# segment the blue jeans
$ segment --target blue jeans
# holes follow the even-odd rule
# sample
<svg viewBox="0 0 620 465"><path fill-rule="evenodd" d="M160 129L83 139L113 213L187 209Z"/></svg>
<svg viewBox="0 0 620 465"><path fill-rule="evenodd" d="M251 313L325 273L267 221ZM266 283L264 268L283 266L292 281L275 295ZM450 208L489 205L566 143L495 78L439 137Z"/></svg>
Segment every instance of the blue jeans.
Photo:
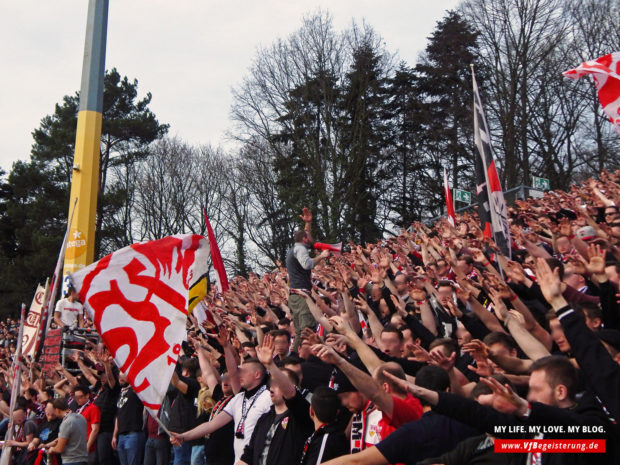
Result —
<svg viewBox="0 0 620 465"><path fill-rule="evenodd" d="M132 432L118 435L117 448L119 459L121 465L142 465L143 458L144 438L144 432Z"/></svg>
<svg viewBox="0 0 620 465"><path fill-rule="evenodd" d="M186 442L182 442L181 446L173 446L173 465L191 465L191 455L192 445Z"/></svg>
<svg viewBox="0 0 620 465"><path fill-rule="evenodd" d="M202 445L193 445L191 452L191 465L206 465L205 452L205 448L204 444Z"/></svg>
<svg viewBox="0 0 620 465"><path fill-rule="evenodd" d="M144 465L170 465L171 450L171 446L168 438L151 438L149 437L146 442L144 457Z"/></svg>

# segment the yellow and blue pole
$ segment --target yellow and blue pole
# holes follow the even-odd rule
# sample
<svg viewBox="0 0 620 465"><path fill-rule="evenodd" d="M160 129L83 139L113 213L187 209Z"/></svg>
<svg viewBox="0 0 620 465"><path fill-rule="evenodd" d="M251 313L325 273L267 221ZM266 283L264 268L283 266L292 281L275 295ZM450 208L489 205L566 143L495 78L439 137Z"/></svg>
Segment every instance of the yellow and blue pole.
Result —
<svg viewBox="0 0 620 465"><path fill-rule="evenodd" d="M72 180L69 206L73 206L76 198L77 203L70 227L70 231L66 249L63 273L63 290L67 285L66 276L91 263L94 259L95 232L97 205L97 199L99 188L100 148L102 125L104 74L109 0L89 0L78 118Z"/></svg>

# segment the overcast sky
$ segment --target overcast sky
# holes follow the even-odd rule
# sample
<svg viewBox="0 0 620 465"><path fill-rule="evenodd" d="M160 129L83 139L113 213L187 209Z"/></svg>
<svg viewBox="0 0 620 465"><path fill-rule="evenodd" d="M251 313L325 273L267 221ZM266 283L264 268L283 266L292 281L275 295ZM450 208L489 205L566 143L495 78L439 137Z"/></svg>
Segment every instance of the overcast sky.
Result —
<svg viewBox="0 0 620 465"><path fill-rule="evenodd" d="M252 0L241 1L175 0L110 0L106 68L116 67L122 75L138 79L140 96L149 90L153 95L151 108L161 122L171 124L170 132L193 144L209 143L231 147L224 134L230 126L231 87L238 84L248 68L258 47L270 45L276 38L285 37L300 27L302 16L322 8L332 14L336 31L348 27L352 20L366 20L386 42L386 47L410 64L414 64L428 37L447 9L456 8L457 0ZM28 159L32 141L31 133L45 115L53 113L55 104L64 96L79 91L88 0L0 0L2 20L0 24L0 61L2 68L0 75L0 167L8 171L15 160Z"/></svg>

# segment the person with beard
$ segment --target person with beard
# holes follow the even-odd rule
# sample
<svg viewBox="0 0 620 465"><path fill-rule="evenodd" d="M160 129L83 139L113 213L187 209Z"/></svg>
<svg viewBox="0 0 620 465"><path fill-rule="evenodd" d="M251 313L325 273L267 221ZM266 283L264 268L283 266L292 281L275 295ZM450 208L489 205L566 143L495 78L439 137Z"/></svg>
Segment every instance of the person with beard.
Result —
<svg viewBox="0 0 620 465"><path fill-rule="evenodd" d="M214 432L224 426L233 421L235 429L234 449L235 453L235 462L240 459L244 448L249 442L255 426L259 418L270 409L272 404L269 391L266 386L267 376L265 368L257 359L244 360L239 370L239 379L242 391L235 395L231 401L211 420L183 433L177 433L171 432L170 440L173 445L180 446L183 442L193 440Z"/></svg>
<svg viewBox="0 0 620 465"><path fill-rule="evenodd" d="M114 430L112 440L112 446L118 453L119 460L121 465L138 465L142 464L144 443L145 443L143 429L143 404L129 384L125 373L119 374L119 382L121 389L117 404L117 411Z"/></svg>

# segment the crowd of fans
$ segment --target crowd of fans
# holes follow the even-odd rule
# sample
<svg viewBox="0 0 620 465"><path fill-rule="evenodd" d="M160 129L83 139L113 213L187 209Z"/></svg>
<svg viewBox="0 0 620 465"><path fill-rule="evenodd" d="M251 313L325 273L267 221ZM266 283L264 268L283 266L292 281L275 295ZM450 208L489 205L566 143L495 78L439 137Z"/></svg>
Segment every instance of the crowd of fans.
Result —
<svg viewBox="0 0 620 465"><path fill-rule="evenodd" d="M14 465L61 461L65 464L177 465L376 464L562 464L619 463L620 411L620 314L617 297L620 274L620 173L603 172L599 179L572 186L569 192L549 191L542 198L519 201L508 209L511 232L511 257L504 257L492 239L485 237L474 214L458 215L455 227L443 220L429 227L417 222L399 235L375 244L355 245L341 254L324 251L312 259L312 213L305 208L301 218L306 227L296 233L285 264L279 264L270 274L233 278L230 291L206 297L207 317L193 313L188 320L188 336L157 421L149 415L103 346L94 344L72 354L75 372L59 365L52 377L44 377L37 363L28 363L23 375L21 395L13 412L13 439L3 444L11 447ZM496 453L495 441L505 439L605 439L606 453L593 455L570 449L562 453ZM1 427L6 429L9 417L10 367L15 348L16 321L0 323L0 357L5 376ZM55 323L69 327L89 324L74 293L56 307Z"/></svg>

